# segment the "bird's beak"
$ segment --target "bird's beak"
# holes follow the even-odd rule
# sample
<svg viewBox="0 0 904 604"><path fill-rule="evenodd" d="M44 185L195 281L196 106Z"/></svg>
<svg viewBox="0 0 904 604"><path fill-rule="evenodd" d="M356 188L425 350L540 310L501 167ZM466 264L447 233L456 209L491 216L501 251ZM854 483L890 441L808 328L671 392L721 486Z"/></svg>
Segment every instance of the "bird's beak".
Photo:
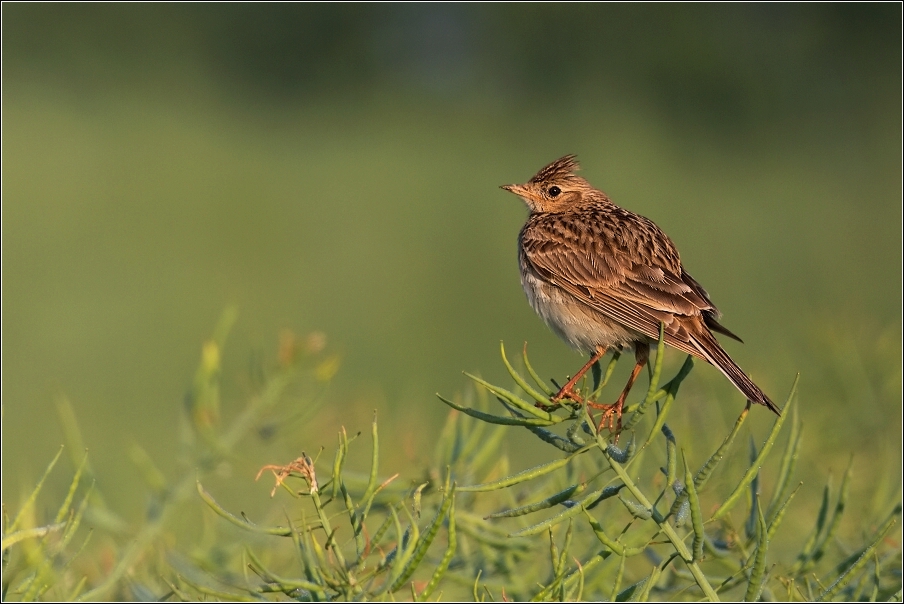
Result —
<svg viewBox="0 0 904 604"><path fill-rule="evenodd" d="M522 185L514 184L508 185L502 185L500 188L513 193L521 197L525 197L525 189Z"/></svg>

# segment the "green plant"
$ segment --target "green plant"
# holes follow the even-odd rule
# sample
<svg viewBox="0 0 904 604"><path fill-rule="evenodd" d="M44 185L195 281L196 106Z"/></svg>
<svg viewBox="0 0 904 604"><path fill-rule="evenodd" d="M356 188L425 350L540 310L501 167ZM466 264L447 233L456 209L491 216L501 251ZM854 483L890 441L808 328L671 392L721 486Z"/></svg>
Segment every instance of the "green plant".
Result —
<svg viewBox="0 0 904 604"><path fill-rule="evenodd" d="M158 598L170 588L173 562L166 558L166 544L173 533L191 533L191 522L186 522L186 507L196 507L196 480L216 473L223 463L236 459L239 444L251 434L265 432L279 403L302 395L306 399L305 414L313 412L337 366L334 357L319 355L321 346L317 341L299 342L289 335L281 341L277 366L265 378L230 422L223 422L220 396L221 354L238 313L233 307L225 310L212 336L202 347L201 361L187 395L181 429L182 447L178 453L184 469L175 479L168 479L144 450L135 443L129 453L151 496L141 522L133 525L114 513L94 486L94 474L88 460L75 414L65 399L58 407L71 456L80 456L69 491L53 522L42 525L34 516L34 504L48 475L61 455L57 455L11 524L4 513L3 566L3 598L26 599L135 599ZM72 552L70 546L75 534L87 524L92 527L84 538L85 544L97 528L109 538L94 558L107 558L106 568L84 557L84 545ZM282 417L278 423L288 425L299 420L298 412ZM311 392L300 395L292 389L304 381ZM71 507L77 493L82 492L81 504Z"/></svg>
<svg viewBox="0 0 904 604"><path fill-rule="evenodd" d="M661 385L664 346L660 341L645 396L628 406L620 439L599 432L584 406L549 406L550 391L523 353L521 373L501 354L516 388L506 389L470 375L479 387L462 402L440 397L452 410L436 442L433 461L408 473L408 478L381 474L381 439L373 417L369 471L359 475L348 463L358 439L340 428L334 454L301 455L289 464L265 465L258 475L273 472L275 507L260 524L222 504L211 486L224 464L241 462L248 453L243 445L310 415L337 367L337 359L287 337L281 344L275 371L267 371L240 410L220 400L220 356L235 313L229 311L204 347L186 406L182 452L185 470L171 480L137 447L130 454L152 497L142 521L133 526L114 513L94 484L94 472L85 454L73 455L74 473L62 503L43 521L38 510L45 483L61 456L59 452L11 522L4 512L3 599L199 599L254 600L286 597L297 600L449 599L586 600L708 599L871 600L901 599L900 503L883 520L858 519L862 544L852 548L837 540L849 504L854 464L850 464L837 491L827 484L811 534L799 546L785 542L783 528L797 501L794 475L803 442L794 384L779 417L758 446L751 444L746 455L734 445L745 429L749 409L744 409L725 437L709 443L710 434L684 438L666 422L682 383L693 367L689 358L672 378ZM514 472L505 450L515 428L541 440L550 457L533 468ZM60 405L70 452L84 450L71 407ZM612 374L617 357L604 370L596 366L587 392L600 397ZM767 462L783 431L788 432L778 464ZM502 414L490 412L490 397L502 405ZM279 404L295 402L287 413Z"/></svg>
<svg viewBox="0 0 904 604"><path fill-rule="evenodd" d="M703 598L715 601L721 596L755 601L761 598L815 600L870 598L886 599L900 592L900 547L883 546L883 540L901 516L899 503L862 546L829 565L824 558L840 525L849 495L850 466L830 512L831 487L825 489L822 509L811 534L791 563L771 559L769 551L798 489L793 489L793 476L801 445L801 427L796 408L797 381L762 446L751 445L749 463L729 493L707 493L706 485L730 450L748 416L749 407L743 410L730 432L700 466L693 467L666 420L680 386L693 366L690 356L672 379L660 387L664 346L660 340L647 394L628 408L621 438L631 438L621 449L596 427L583 406L549 406L551 390L537 375L524 352L525 377L515 370L502 349L502 359L513 380L527 398L473 376L468 376L497 399L507 414L496 415L440 397L447 405L480 423L522 427L559 452L555 459L525 471L480 484L458 487L462 506L469 510L472 504L462 499L465 493L494 493L529 484L530 502L491 513L489 519L511 518L521 522L506 535L512 539L549 534L551 558L546 568L529 567L528 576L545 579L527 583L517 578L525 569L505 568L508 594L520 600L610 599L615 600ZM786 423L792 426L769 502L761 501L760 471ZM596 398L611 376L617 355L603 372L596 367L590 397ZM746 500L743 529L730 512ZM657 447L664 453L665 465L660 468L652 458ZM703 496L716 501L713 513L704 513ZM635 579L624 585L629 569ZM475 457L488 455L478 448ZM541 520L525 521L545 513ZM556 546L556 531L563 545Z"/></svg>

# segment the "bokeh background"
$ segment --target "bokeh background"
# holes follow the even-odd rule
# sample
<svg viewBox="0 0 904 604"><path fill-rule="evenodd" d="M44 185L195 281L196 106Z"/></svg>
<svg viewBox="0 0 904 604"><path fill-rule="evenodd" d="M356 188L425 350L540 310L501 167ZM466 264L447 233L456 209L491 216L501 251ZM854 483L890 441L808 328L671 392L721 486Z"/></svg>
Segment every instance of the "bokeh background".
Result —
<svg viewBox="0 0 904 604"><path fill-rule="evenodd" d="M205 340L223 308L235 304L241 312L224 358L224 399L247 396L255 363L274 357L280 332L322 332L342 363L323 407L273 463L332 442L340 423L351 432L366 429L376 408L398 469L416 468L438 434L446 410L433 394L468 394L463 369L508 383L497 353L500 339L514 352L527 340L534 367L561 380L583 362L547 329L528 306L519 284L515 241L527 210L497 185L525 181L547 162L567 153L578 153L586 177L623 206L651 218L673 237L691 274L706 286L745 345L727 342L725 347L774 399L783 402L798 371L806 442L801 470L815 493L855 455L855 491L868 496L877 475L901 472L901 5L740 5L129 5L3 4L2 318L3 482L5 502L32 483L63 440L54 405L63 396L72 403L109 499L123 513L144 496L124 449L137 442L168 472L177 437L175 428ZM744 401L715 370L700 364L683 386L674 422L720 435ZM772 421L765 410L755 409L753 435ZM684 359L673 351L666 360L672 370ZM514 457L531 462L527 446Z"/></svg>

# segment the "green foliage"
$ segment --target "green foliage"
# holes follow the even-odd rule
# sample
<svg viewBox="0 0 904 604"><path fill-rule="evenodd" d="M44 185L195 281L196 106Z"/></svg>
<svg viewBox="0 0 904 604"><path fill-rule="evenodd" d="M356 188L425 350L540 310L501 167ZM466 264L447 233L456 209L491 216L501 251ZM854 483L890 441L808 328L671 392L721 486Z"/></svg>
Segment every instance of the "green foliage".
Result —
<svg viewBox="0 0 904 604"><path fill-rule="evenodd" d="M683 470L679 470L677 437L665 421L679 388L692 366L690 358L670 381L660 387L663 349L661 341L645 398L627 407L623 433L616 435L600 432L584 407L567 405L550 406L548 388L524 356L527 378L515 370L502 349L503 362L516 383L530 400L473 376L468 376L497 399L508 415L498 415L439 397L448 405L479 422L521 426L560 451L551 461L522 472L500 476L477 485L459 487L459 492L492 495L518 486L531 493L536 502L490 513L488 519L517 519L521 523L507 533L514 538L548 533L551 540L558 534L572 554L560 553L544 568L536 557L531 565L520 559L517 568L496 568L495 576L482 569L481 580L506 586L506 595L520 600L575 599L578 588L583 599L645 600L708 599L851 599L868 591L873 598L887 599L900 590L900 542L887 543L884 555L874 554L901 514L898 505L883 525L866 536L870 544L832 566L821 564L828 543L844 558L844 551L833 542L849 495L851 466L846 473L833 510L829 515L831 487L826 487L824 504L811 537L801 545L797 558L786 562L770 556L770 543L781 536L779 528L797 489L788 494L801 445L801 427L796 408L797 380L761 447L753 447L747 467L741 469L735 487L724 494L704 489L727 456L751 409L745 408L724 440L696 471L688 458L700 453L701 435L689 435L680 457ZM760 503L762 469L789 418L792 426L768 508ZM612 361L604 373L597 367L592 386L586 389L595 399L612 372ZM748 530L738 533L736 507L747 500L743 517ZM656 471L653 460L660 446L666 465ZM547 428L567 424L562 437ZM633 574L636 582L621 590L621 583ZM619 439L630 439L624 448L618 448ZM655 416L643 415L655 408ZM528 583L523 577L539 579Z"/></svg>
<svg viewBox="0 0 904 604"><path fill-rule="evenodd" d="M307 384L305 404L309 414L338 365L335 359L290 339L281 345L278 364L238 411L221 401L220 357L236 313L228 310L210 341L205 344L187 402L183 428L184 472L169 479L137 445L130 454L153 499L146 516L134 526L112 513L97 490L87 455L80 455L62 504L44 520L39 512L45 484L63 454L59 452L11 522L4 513L3 600L79 599L370 600L444 599L560 601L571 600L887 600L901 595L900 504L883 520L857 519L862 544L852 549L838 540L839 528L847 521L854 464L850 464L836 493L828 484L810 536L777 552L772 545L787 540L781 528L798 490L791 487L802 441L795 382L779 417L746 459L732 448L751 411L746 407L720 443L709 434L681 434L666 423L681 384L692 368L690 360L662 386L664 346L660 343L644 398L626 406L625 429L617 435L603 431L584 405L550 405L550 390L523 355L524 376L501 354L516 387L508 390L471 375L480 388L469 403L439 397L453 409L436 443L433 461L414 471L426 473L407 482L381 472L381 446L376 415L371 426L369 469L362 475L347 467L360 440L340 428L334 454L301 455L290 463L263 466L258 475L273 473L276 521L255 522L221 502L211 484L223 463L243 456L242 444L266 425L286 423L299 414L279 410L299 383ZM526 429L549 453L546 462L514 472L503 447L514 426ZM188 531L185 518L200 513L207 528L189 549L174 543L172 535ZM581 387L595 398L604 394L617 358ZM762 471L787 422L791 426L775 477ZM70 448L82 442L71 408L60 406ZM85 547L95 531L104 534L101 549ZM488 410L491 396L502 406L498 413Z"/></svg>

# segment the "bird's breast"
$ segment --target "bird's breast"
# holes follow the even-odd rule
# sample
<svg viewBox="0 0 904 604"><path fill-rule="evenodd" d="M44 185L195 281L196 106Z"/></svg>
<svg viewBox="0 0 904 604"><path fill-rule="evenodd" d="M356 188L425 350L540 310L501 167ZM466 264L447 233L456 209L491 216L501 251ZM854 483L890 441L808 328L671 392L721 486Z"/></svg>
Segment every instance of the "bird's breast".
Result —
<svg viewBox="0 0 904 604"><path fill-rule="evenodd" d="M548 326L572 347L586 353L593 353L599 345L608 348L628 349L633 347L634 342L649 339L637 332L625 327L599 311L580 301L554 282L544 279L535 273L522 256L521 261L521 283L530 304Z"/></svg>

